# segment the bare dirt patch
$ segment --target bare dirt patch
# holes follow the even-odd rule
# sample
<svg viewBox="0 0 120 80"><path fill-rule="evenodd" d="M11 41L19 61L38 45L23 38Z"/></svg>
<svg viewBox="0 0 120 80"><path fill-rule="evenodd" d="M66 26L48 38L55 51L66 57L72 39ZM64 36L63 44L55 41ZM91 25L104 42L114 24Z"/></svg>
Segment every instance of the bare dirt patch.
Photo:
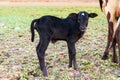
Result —
<svg viewBox="0 0 120 80"><path fill-rule="evenodd" d="M71 1L66 1L62 2L58 1L60 2L53 1L49 2L41 1L43 2L35 2L37 1L33 2L18 2L20 1L16 2L6 1L1 1L0 4L2 6L99 6L99 5L98 1L93 1L87 0L89 1L83 0L85 1L81 0L83 1L73 1L69 0Z"/></svg>

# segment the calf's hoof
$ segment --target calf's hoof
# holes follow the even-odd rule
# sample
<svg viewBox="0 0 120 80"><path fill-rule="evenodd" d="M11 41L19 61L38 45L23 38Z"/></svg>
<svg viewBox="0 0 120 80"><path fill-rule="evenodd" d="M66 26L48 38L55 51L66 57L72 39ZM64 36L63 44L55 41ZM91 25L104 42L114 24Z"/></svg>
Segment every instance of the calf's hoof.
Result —
<svg viewBox="0 0 120 80"><path fill-rule="evenodd" d="M48 77L46 68L43 68L42 73L43 71L43 76L46 77Z"/></svg>
<svg viewBox="0 0 120 80"><path fill-rule="evenodd" d="M107 55L103 55L102 58L102 60L104 60L108 59L108 56Z"/></svg>
<svg viewBox="0 0 120 80"><path fill-rule="evenodd" d="M72 66L73 65L68 65L68 68L71 68Z"/></svg>
<svg viewBox="0 0 120 80"><path fill-rule="evenodd" d="M45 77L48 77L48 75L43 73L44 78Z"/></svg>

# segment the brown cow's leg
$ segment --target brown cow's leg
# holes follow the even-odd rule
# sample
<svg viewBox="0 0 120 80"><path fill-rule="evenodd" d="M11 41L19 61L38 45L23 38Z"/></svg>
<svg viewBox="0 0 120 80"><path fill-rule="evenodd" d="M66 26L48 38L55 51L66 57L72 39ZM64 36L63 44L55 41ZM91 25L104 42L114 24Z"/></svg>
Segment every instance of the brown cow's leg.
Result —
<svg viewBox="0 0 120 80"><path fill-rule="evenodd" d="M118 45L119 52L119 56L118 63L120 69L120 39L119 40ZM120 38L120 34L119 33L119 38Z"/></svg>
<svg viewBox="0 0 120 80"><path fill-rule="evenodd" d="M108 40L106 48L102 57L103 61L104 60L108 59L108 56L111 45L112 47L113 35L113 24L114 23L110 22L108 24Z"/></svg>
<svg viewBox="0 0 120 80"><path fill-rule="evenodd" d="M118 45L119 51L119 61L118 62L120 68L120 44Z"/></svg>
<svg viewBox="0 0 120 80"><path fill-rule="evenodd" d="M117 39L119 52L119 56L118 63L120 68L120 34L119 32L117 38L119 39Z"/></svg>
<svg viewBox="0 0 120 80"><path fill-rule="evenodd" d="M116 38L114 38L113 45L112 44L113 48L113 56L112 61L115 63L117 63L117 59L116 48Z"/></svg>
<svg viewBox="0 0 120 80"><path fill-rule="evenodd" d="M110 42L108 42L106 48L102 57L103 61L104 60L108 59L109 50L108 49L110 45Z"/></svg>

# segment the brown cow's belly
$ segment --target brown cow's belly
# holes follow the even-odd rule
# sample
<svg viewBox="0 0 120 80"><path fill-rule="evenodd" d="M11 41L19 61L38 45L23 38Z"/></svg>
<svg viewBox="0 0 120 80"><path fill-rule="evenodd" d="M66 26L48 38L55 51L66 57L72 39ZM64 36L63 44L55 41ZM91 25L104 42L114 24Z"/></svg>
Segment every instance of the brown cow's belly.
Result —
<svg viewBox="0 0 120 80"><path fill-rule="evenodd" d="M120 17L120 8L119 6L116 10L116 17Z"/></svg>
<svg viewBox="0 0 120 80"><path fill-rule="evenodd" d="M119 0L117 10L117 15L115 16L120 17L120 0Z"/></svg>

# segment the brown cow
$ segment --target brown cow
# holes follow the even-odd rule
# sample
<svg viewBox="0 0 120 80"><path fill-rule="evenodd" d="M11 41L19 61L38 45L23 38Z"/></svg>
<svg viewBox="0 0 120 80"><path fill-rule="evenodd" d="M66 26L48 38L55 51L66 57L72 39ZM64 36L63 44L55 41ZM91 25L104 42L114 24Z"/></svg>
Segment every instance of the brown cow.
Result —
<svg viewBox="0 0 120 80"><path fill-rule="evenodd" d="M120 17L120 0L113 0L115 1L111 0L99 0L100 5L101 9L105 15L107 19L108 23L108 40L106 48L104 52L104 54L102 58L104 60L108 59L108 56L110 48L113 46L113 50L115 50L115 46L112 45L112 44L115 40L114 36L115 38L115 33L118 26L117 25L118 18ZM113 62L117 62L116 59L114 59L116 56L115 52L113 55Z"/></svg>

